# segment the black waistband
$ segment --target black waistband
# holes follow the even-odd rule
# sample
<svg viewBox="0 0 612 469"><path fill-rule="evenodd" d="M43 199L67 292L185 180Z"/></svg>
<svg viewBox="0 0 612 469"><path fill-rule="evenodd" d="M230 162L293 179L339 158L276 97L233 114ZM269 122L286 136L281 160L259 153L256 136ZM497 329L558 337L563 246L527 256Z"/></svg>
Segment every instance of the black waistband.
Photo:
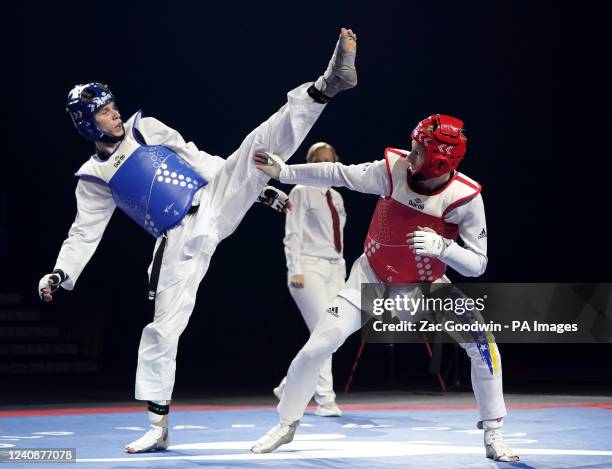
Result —
<svg viewBox="0 0 612 469"><path fill-rule="evenodd" d="M163 255L165 249L167 237L166 233L164 233L160 244L157 250L154 255L153 263L150 277L148 295L148 300L155 300L161 267ZM196 206L191 206L187 212L187 215L192 215L196 213L199 209L199 205L194 205Z"/></svg>

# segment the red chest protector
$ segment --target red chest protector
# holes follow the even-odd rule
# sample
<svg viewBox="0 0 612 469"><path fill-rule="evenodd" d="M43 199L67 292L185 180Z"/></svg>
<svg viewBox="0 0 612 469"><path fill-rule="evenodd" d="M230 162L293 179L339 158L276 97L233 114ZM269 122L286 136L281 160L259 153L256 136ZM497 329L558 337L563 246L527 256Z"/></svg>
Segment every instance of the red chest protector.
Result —
<svg viewBox="0 0 612 469"><path fill-rule="evenodd" d="M418 230L418 226L429 227L445 238L456 240L459 234L459 226L443 221L447 213L457 206L477 196L481 190L481 185L457 171L447 184L436 192L429 194L415 192L408 183L407 163L405 159L406 151L387 147L385 154L391 185L391 194L385 198L381 197L375 209L364 245L364 251L373 270L382 282L394 285L406 283L431 282L443 277L447 265L435 258L415 254L406 243L407 233Z"/></svg>

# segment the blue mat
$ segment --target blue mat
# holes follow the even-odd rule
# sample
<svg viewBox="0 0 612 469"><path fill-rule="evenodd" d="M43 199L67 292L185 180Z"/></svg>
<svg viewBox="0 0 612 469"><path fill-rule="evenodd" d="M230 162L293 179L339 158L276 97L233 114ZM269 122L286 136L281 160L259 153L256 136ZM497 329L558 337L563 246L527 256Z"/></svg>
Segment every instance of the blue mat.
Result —
<svg viewBox="0 0 612 469"><path fill-rule="evenodd" d="M77 467L92 468L176 468L199 467L215 468L240 467L369 468L539 468L612 468L612 410L592 408L550 408L546 409L511 411L504 427L505 441L522 457L519 463L496 463L485 459L481 431L475 429L476 412L463 410L384 410L350 411L340 418L320 418L309 413L303 419L295 441L271 454L257 455L249 453L250 445L277 422L277 413L272 409L196 411L173 411L171 415L171 446L167 452L130 455L123 453L123 446L139 437L148 427L145 412L7 417L0 418L0 447L29 448L77 448ZM41 466L23 463L12 467L26 468ZM76 467L63 464L50 467Z"/></svg>

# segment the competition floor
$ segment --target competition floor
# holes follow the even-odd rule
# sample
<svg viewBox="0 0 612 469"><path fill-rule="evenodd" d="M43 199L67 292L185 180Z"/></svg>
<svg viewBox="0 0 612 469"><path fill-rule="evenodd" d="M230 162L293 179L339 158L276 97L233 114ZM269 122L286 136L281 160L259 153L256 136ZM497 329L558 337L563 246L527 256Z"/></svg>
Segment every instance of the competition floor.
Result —
<svg viewBox="0 0 612 469"><path fill-rule="evenodd" d="M250 444L277 422L273 398L263 397L204 402L176 402L171 415L171 446L167 452L131 455L122 452L123 445L139 437L148 425L142 406L116 403L86 407L81 405L46 408L0 408L0 448L76 448L77 466L87 468L182 468L195 467L218 468L234 467L373 468L593 468L612 468L612 396L506 395L510 414L504 427L506 442L522 456L519 463L495 463L485 458L481 431L474 428L477 416L472 394L466 393L427 394L397 393L351 393L346 398L340 394L338 401L345 413L341 418L322 418L314 415L311 407L303 419L295 441L270 454L256 455L249 452ZM41 466L23 463L14 467L24 468ZM59 467L76 467L64 464Z"/></svg>

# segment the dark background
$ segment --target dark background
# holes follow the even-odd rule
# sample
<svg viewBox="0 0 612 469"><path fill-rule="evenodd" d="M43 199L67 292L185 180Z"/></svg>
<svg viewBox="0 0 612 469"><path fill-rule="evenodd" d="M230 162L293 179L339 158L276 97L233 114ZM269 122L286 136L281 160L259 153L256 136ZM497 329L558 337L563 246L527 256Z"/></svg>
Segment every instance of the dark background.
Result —
<svg viewBox="0 0 612 469"><path fill-rule="evenodd" d="M351 27L359 35L358 88L340 95L330 104L292 160L301 163L308 145L323 139L335 145L345 164L381 159L385 146L409 147L409 132L420 119L435 112L453 114L464 120L470 145L461 170L483 184L489 235L489 265L482 282L609 282L608 186L610 123L606 92L610 59L606 17L592 2L395 2L178 2L22 3L4 45L17 56L11 77L18 81L5 97L20 113L4 108L4 117L15 125L5 153L0 204L0 260L3 292L20 294L21 303L3 306L5 310L40 310L40 324L59 327L58 342L69 341L79 348L74 356L1 354L4 403L40 403L100 398L131 399L140 331L152 318L152 306L145 301L146 273L154 240L117 210L97 251L73 292L60 291L53 303L41 306L34 291L39 278L50 270L75 214L73 174L92 151L92 145L78 136L64 111L66 94L75 83L98 81L109 83L125 119L140 108L174 128L211 154L230 155L246 134L284 103L286 92L303 82L315 80L325 69L341 26ZM175 397L268 392L278 382L308 334L288 292L282 241L285 220L270 210L255 205L234 234L220 245L199 293L198 302L179 349ZM612 377L610 345L501 345L506 389L560 392L596 389L609 393ZM355 389L437 389L422 345L368 345L354 383ZM342 190L348 214L345 254L349 267L359 254L376 198ZM15 371L11 363L93 361L91 372ZM335 356L336 389L341 391L360 340L355 334ZM457 373L464 384L470 383L468 362L461 356ZM449 370L453 349L444 348L443 371ZM0 340L5 347L21 341L7 332Z"/></svg>

